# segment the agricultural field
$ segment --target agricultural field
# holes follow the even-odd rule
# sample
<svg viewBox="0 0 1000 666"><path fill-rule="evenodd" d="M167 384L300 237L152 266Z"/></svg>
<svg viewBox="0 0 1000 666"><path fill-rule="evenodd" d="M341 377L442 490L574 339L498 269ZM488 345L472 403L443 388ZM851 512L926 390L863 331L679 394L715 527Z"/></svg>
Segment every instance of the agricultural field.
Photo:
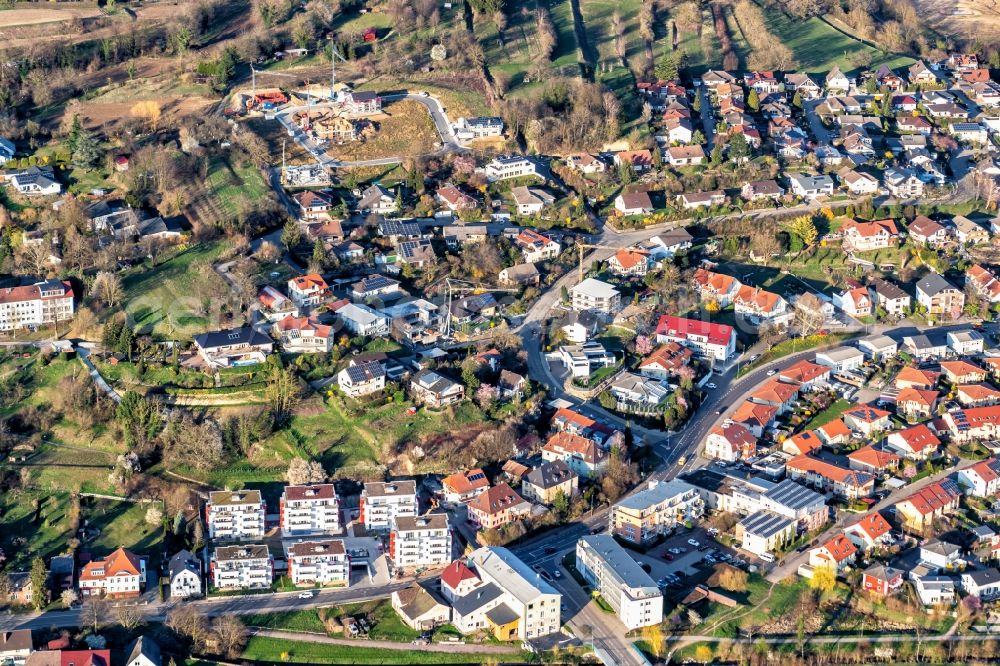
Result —
<svg viewBox="0 0 1000 666"><path fill-rule="evenodd" d="M404 100L384 105L384 114L371 118L378 126L377 133L368 139L340 145L332 145L327 152L334 158L346 160L365 160L399 156L416 156L434 152L440 139L432 118L426 108L418 102L410 100Z"/></svg>
<svg viewBox="0 0 1000 666"><path fill-rule="evenodd" d="M0 10L0 29L21 26L44 24L92 17L100 15L100 10L96 7L66 9L60 8L12 8Z"/></svg>
<svg viewBox="0 0 1000 666"><path fill-rule="evenodd" d="M212 204L225 215L236 216L241 215L244 201L253 202L265 197L270 189L259 169L251 164L236 164L226 157L216 156L210 160L207 178L207 185Z"/></svg>
<svg viewBox="0 0 1000 666"><path fill-rule="evenodd" d="M205 307L205 299L212 298L218 301L227 297L229 288L224 279L213 270L212 265L228 246L223 242L209 242L186 248L170 259L154 267L150 267L144 264L129 270L123 277L125 310L141 333L164 339L187 338L215 327L218 323L211 320L211 311ZM228 322L235 326L239 322Z"/></svg>
<svg viewBox="0 0 1000 666"><path fill-rule="evenodd" d="M1000 38L1000 9L994 2L986 0L915 0L914 4L923 22L939 34L952 36L958 40L966 40L966 43L992 43Z"/></svg>

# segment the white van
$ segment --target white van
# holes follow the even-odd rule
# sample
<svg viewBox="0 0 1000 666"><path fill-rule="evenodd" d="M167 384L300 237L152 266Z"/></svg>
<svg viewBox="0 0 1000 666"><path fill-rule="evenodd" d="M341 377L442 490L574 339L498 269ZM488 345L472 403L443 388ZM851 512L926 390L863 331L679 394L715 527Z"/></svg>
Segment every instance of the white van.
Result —
<svg viewBox="0 0 1000 666"><path fill-rule="evenodd" d="M771 563L775 561L775 556L771 553L763 553L759 555L760 559L765 562Z"/></svg>

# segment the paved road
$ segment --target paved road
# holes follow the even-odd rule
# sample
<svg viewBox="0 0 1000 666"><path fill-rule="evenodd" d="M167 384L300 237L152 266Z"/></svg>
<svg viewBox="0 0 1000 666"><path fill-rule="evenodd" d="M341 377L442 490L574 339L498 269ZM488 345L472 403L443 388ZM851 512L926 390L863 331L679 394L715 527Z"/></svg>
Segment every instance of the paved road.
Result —
<svg viewBox="0 0 1000 666"><path fill-rule="evenodd" d="M714 108L711 103L710 96L707 87L703 85L697 88L696 94L699 94L701 98L701 109L700 113L703 131L706 142L706 152L710 152L714 144L715 124Z"/></svg>
<svg viewBox="0 0 1000 666"><path fill-rule="evenodd" d="M388 598L393 592L411 585L414 580L410 578L377 587L362 582L347 589L318 591L312 599L298 599L298 592L219 597L181 602L167 602L136 606L146 621L163 621L170 610L182 604L194 606L208 617L268 613L334 606L346 603L367 601ZM21 628L42 629L53 627L74 627L87 625L81 609L28 614L9 614L0 616L0 632ZM113 621L114 614L113 610L107 621Z"/></svg>
<svg viewBox="0 0 1000 666"><path fill-rule="evenodd" d="M99 373L96 367L89 357L91 351L89 348L77 345L76 351L82 362L86 367L91 377L100 390L106 394L117 403L121 401L121 397L116 390L111 387L107 382Z"/></svg>

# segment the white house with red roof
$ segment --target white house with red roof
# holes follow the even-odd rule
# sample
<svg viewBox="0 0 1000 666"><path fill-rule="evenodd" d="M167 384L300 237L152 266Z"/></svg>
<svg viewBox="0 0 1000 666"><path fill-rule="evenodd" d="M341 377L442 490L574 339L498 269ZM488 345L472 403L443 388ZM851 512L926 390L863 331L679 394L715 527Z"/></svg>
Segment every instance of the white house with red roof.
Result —
<svg viewBox="0 0 1000 666"><path fill-rule="evenodd" d="M935 453L942 442L926 424L919 424L899 431L890 433L886 439L886 446L909 460L926 460Z"/></svg>
<svg viewBox="0 0 1000 666"><path fill-rule="evenodd" d="M795 456L807 454L822 448L823 442L813 430L807 430L788 437L782 443L781 450L786 453Z"/></svg>
<svg viewBox="0 0 1000 666"><path fill-rule="evenodd" d="M977 294L993 303L1000 302L1000 279L990 270L978 264L974 264L966 270L965 279L966 285L971 287Z"/></svg>
<svg viewBox="0 0 1000 666"><path fill-rule="evenodd" d="M321 324L315 316L299 317L289 315L274 323L272 329L275 335L280 339L283 350L287 352L308 353L326 353L332 351L335 334L332 326Z"/></svg>
<svg viewBox="0 0 1000 666"><path fill-rule="evenodd" d="M731 462L749 459L756 455L757 437L744 425L731 421L727 421L712 430L706 438L704 452L705 457Z"/></svg>
<svg viewBox="0 0 1000 666"><path fill-rule="evenodd" d="M870 294L866 287L858 287L838 293L835 293L832 297L833 304L850 316L854 317L865 316L870 316L874 314L874 303Z"/></svg>
<svg viewBox="0 0 1000 666"><path fill-rule="evenodd" d="M310 274L291 278L287 284L289 296L298 307L315 307L326 300L330 294L329 286L319 274Z"/></svg>
<svg viewBox="0 0 1000 666"><path fill-rule="evenodd" d="M550 437L542 450L542 459L547 461L562 460L572 470L581 477L594 477L607 465L608 455L594 440L567 432L557 432Z"/></svg>
<svg viewBox="0 0 1000 666"><path fill-rule="evenodd" d="M649 270L653 263L648 251L633 249L628 249L621 249L608 259L608 269L615 274L625 276L644 276Z"/></svg>
<svg viewBox="0 0 1000 666"><path fill-rule="evenodd" d="M957 510L960 502L961 492L957 483L950 479L945 479L921 489L912 495L896 503L895 507L897 516L906 527L920 532L937 520Z"/></svg>
<svg viewBox="0 0 1000 666"><path fill-rule="evenodd" d="M832 369L828 366L819 364L803 359L783 370L779 371L778 376L781 379L790 382L798 382L803 390L808 390L820 386L825 386L829 381Z"/></svg>
<svg viewBox="0 0 1000 666"><path fill-rule="evenodd" d="M521 251L525 262L533 263L553 259L559 256L561 249L561 245L547 236L530 229L522 229L513 242Z"/></svg>
<svg viewBox="0 0 1000 666"><path fill-rule="evenodd" d="M826 567L838 574L854 562L858 549L843 533L835 536L821 546L812 549L809 553L809 565L815 568Z"/></svg>
<svg viewBox="0 0 1000 666"><path fill-rule="evenodd" d="M942 418L945 426L948 430L952 441L961 442L977 439L982 440L990 440L997 439L1000 434L1000 406L986 406L948 411Z"/></svg>
<svg viewBox="0 0 1000 666"><path fill-rule="evenodd" d="M877 547L889 544L893 541L890 533L892 528L890 524L880 512L873 512L866 515L859 521L847 527L844 532L848 539L861 551L867 552Z"/></svg>
<svg viewBox="0 0 1000 666"><path fill-rule="evenodd" d="M793 402L797 399L799 392L799 385L782 381L776 378L772 378L755 390L749 397L751 401L776 407L780 416L790 410Z"/></svg>
<svg viewBox="0 0 1000 666"><path fill-rule="evenodd" d="M718 273L699 268L695 272L692 278L694 285L699 289L701 300L707 302L713 302L718 304L720 308L729 307L742 285L736 278L722 273Z"/></svg>
<svg viewBox="0 0 1000 666"><path fill-rule="evenodd" d="M901 461L901 456L893 452L876 448L872 445L868 445L847 454L850 468L871 473L880 476L896 469Z"/></svg>
<svg viewBox="0 0 1000 666"><path fill-rule="evenodd" d="M966 494L978 497L993 497L1000 493L1000 460L992 456L991 458L978 462L957 472L957 481Z"/></svg>
<svg viewBox="0 0 1000 666"><path fill-rule="evenodd" d="M84 565L80 571L78 587L82 596L106 596L112 598L136 597L140 595L146 581L146 561L125 548L120 547L105 558L92 560Z"/></svg>
<svg viewBox="0 0 1000 666"><path fill-rule="evenodd" d="M861 251L866 251L889 248L896 244L899 234L899 229L893 220L887 219L868 222L864 221L848 220L840 229L843 239L843 245L846 250Z"/></svg>
<svg viewBox="0 0 1000 666"><path fill-rule="evenodd" d="M678 342L696 350L704 357L723 362L730 360L735 354L736 333L732 326L667 315L661 315L656 329L657 341L661 343Z"/></svg>
<svg viewBox="0 0 1000 666"><path fill-rule="evenodd" d="M859 432L869 437L875 432L880 432L888 429L890 422L890 412L867 405L861 405L845 412L843 416L845 424L855 432Z"/></svg>
<svg viewBox="0 0 1000 666"><path fill-rule="evenodd" d="M480 582L479 576L461 560L455 560L441 572L441 596L453 603L457 599L463 597L478 587Z"/></svg>
<svg viewBox="0 0 1000 666"><path fill-rule="evenodd" d="M769 322L779 326L791 320L792 314L788 306L788 302L780 295L760 288L743 285L737 291L733 299L734 310L737 315L753 323L760 323Z"/></svg>
<svg viewBox="0 0 1000 666"><path fill-rule="evenodd" d="M446 477L442 481L443 498L445 502L456 504L468 501L487 490L490 486L489 480L483 470L478 468L456 472Z"/></svg>

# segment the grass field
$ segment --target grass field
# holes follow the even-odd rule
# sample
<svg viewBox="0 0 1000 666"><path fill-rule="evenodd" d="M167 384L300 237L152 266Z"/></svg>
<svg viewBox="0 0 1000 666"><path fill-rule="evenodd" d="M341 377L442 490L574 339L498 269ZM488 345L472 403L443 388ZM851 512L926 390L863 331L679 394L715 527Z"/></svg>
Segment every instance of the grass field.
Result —
<svg viewBox="0 0 1000 666"><path fill-rule="evenodd" d="M27 570L33 558L38 556L46 559L63 552L70 534L67 513L69 505L69 495L65 493L7 491L0 494L0 520L4 524L0 534L0 547L9 559L5 566L7 571ZM40 503L37 513L32 507L32 502L37 499Z"/></svg>
<svg viewBox="0 0 1000 666"><path fill-rule="evenodd" d="M206 180L210 193L217 201L222 210L230 215L235 216L241 212L241 199L253 202L265 197L270 188L258 169L251 164L241 165L233 164L228 158L217 156L211 159Z"/></svg>
<svg viewBox="0 0 1000 666"><path fill-rule="evenodd" d="M390 650L322 644L269 638L255 636L250 639L242 655L245 660L270 663L327 664L482 664L522 663L527 661L526 655L518 653L508 655L436 652L413 650Z"/></svg>
<svg viewBox="0 0 1000 666"><path fill-rule="evenodd" d="M913 59L902 55L886 53L871 47L841 32L816 16L805 21L790 18L782 12L769 9L764 9L768 27L772 34L790 49L800 71L820 73L827 73L835 64L847 73L857 68L850 61L850 55L863 51L869 53L872 59L871 69L877 69L882 63L894 68L903 67L913 63Z"/></svg>
<svg viewBox="0 0 1000 666"><path fill-rule="evenodd" d="M838 399L823 411L818 413L809 423L809 428L817 428L833 421L841 416L847 410L854 406L846 400L842 399Z"/></svg>
<svg viewBox="0 0 1000 666"><path fill-rule="evenodd" d="M183 250L176 256L153 268L141 265L128 271L123 279L125 311L134 321L141 333L150 334L159 339L186 339L216 326L206 314L203 298L226 299L230 296L229 285L212 268L212 264L226 248L225 242L212 242L197 245Z"/></svg>
<svg viewBox="0 0 1000 666"><path fill-rule="evenodd" d="M82 517L89 531L97 529L100 533L85 542L86 548L96 556L106 555L119 547L125 547L137 553L147 554L154 558L158 558L163 535L163 530L161 525L151 526L144 520L149 505L129 502L87 498L82 498Z"/></svg>

